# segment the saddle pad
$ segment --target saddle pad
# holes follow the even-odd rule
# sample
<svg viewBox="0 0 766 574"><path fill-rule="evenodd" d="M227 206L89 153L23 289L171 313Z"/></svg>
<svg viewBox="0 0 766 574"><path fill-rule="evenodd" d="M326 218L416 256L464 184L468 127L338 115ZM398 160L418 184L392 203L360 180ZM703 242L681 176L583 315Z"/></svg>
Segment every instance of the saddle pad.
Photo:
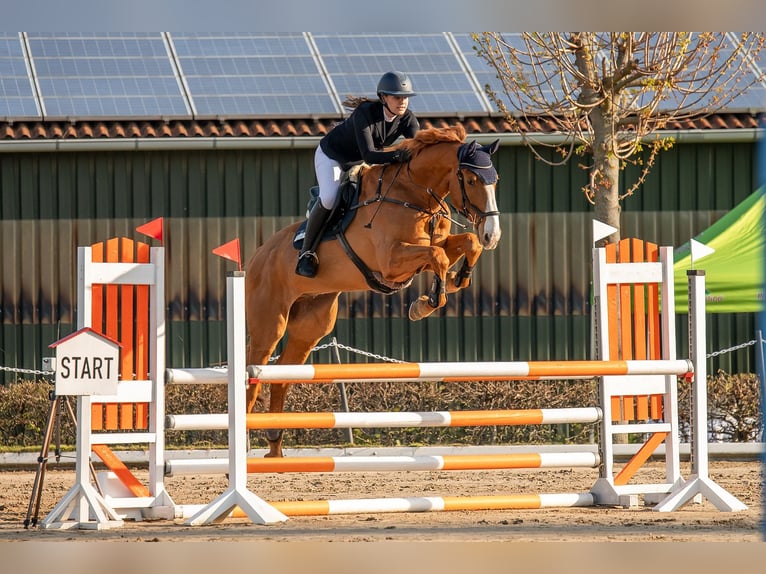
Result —
<svg viewBox="0 0 766 574"><path fill-rule="evenodd" d="M331 214L327 225L321 239L321 242L335 239L339 231L345 231L357 213L358 189L357 185L350 181L346 181L341 186L336 204ZM307 220L303 220L297 230L293 238L293 247L297 250L301 250L306 228ZM318 194L318 187L311 187L310 193L311 195L308 205L308 213L316 201L319 201Z"/></svg>

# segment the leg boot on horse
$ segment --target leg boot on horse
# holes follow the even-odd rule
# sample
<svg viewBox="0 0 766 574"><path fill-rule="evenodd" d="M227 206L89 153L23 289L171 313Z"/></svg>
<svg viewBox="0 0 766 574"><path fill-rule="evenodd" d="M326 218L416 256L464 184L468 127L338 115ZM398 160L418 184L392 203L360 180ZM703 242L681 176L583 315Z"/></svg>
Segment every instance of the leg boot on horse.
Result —
<svg viewBox="0 0 766 574"><path fill-rule="evenodd" d="M311 210L306 226L302 248L298 257L298 261L295 272L299 275L310 278L316 277L319 261L316 251L332 210L325 209L319 200Z"/></svg>

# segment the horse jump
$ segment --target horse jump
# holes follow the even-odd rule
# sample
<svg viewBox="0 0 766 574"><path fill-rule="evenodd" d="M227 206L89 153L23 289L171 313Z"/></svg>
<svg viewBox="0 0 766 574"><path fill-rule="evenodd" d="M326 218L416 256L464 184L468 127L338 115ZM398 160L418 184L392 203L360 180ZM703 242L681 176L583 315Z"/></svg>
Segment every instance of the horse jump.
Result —
<svg viewBox="0 0 766 574"><path fill-rule="evenodd" d="M739 510L745 506L707 479L706 418L700 399L699 383L695 385L697 420L693 440L697 465L693 478L676 484L637 485L621 490L621 475L601 478L590 492L556 495L542 494L494 497L474 497L458 502L449 497L431 497L384 500L276 502L272 505L255 498L255 503L243 493L246 474L252 463L243 459L247 424L262 428L278 422L282 428L301 425L363 426L363 418L378 426L387 417L392 426L409 425L418 420L424 425L443 426L455 424L498 424L497 419L510 423L537 420L543 425L572 413L551 413L555 409L522 412L506 411L492 415L482 411L462 413L320 413L246 414L243 408L245 382L257 375L258 381L307 382L323 383L344 380L440 380L457 382L485 378L589 378L597 375L607 380L625 378L628 384L624 391L633 394L654 394L662 390L656 379L682 376L698 378L704 371L704 346L699 339L700 323L704 334L704 275L690 278L692 341L689 360L613 360L589 361L375 365L251 365L248 373L241 322L230 316L229 370L168 369L168 382L210 382L225 376L229 382L230 404L229 422L230 440L229 474L232 487L225 500L194 511L198 518L187 523L197 524L225 518L244 501L245 513L254 522L271 523L299 513L337 513L343 510L363 512L365 508L382 508L386 511L405 511L479 508L537 508L559 502L563 505L614 504L633 493L644 492L660 499L659 510L673 510L702 490L721 510ZM140 516L167 517L167 513L188 515L190 508L175 504L165 491L162 477L167 467L160 437L165 431L163 402L154 398L164 396L164 382L156 376L151 385L141 385L122 396L108 397L116 403L147 399L153 417L146 432L117 434L93 433L93 443L110 444L137 442L146 435L154 449L149 471L155 470L146 496L119 499L107 497L110 503L123 511L138 511ZM553 464L552 460L534 462L530 457L458 459L436 458L385 461L384 466L438 467L443 466L487 468L493 465L506 469L516 465ZM580 415L601 420L602 428L613 424L602 412L612 410L611 401L603 401L598 408L580 410ZM336 468L337 460L303 461L296 457L296 462L270 461L284 472L290 464L298 467L313 464ZM657 427L667 434L678 433L672 420ZM602 439L601 451L610 453L611 434ZM647 458L657 442L649 442L641 450ZM666 461L669 468L677 466L678 450L670 449L675 460ZM231 300L245 291L241 287L228 291ZM109 275L104 267L97 267L100 281ZM579 461L586 465L606 462L592 458ZM361 469L369 462L361 460L356 468ZM155 268L151 274L154 279L161 270ZM244 281L244 278L230 278L226 281ZM649 380L649 384L642 387L641 379ZM118 275L127 275L124 265ZM641 425L631 425L643 432Z"/></svg>

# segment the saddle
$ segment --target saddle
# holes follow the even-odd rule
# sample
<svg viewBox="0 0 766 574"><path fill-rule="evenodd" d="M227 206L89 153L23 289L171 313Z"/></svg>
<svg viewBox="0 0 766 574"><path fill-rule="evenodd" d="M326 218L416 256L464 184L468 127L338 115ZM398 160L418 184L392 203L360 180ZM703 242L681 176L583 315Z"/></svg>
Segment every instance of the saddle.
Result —
<svg viewBox="0 0 766 574"><path fill-rule="evenodd" d="M336 239L339 233L344 232L353 220L357 212L360 180L359 173L361 166L354 166L349 171L345 172L341 182L335 204L330 215L320 242ZM303 221L296 231L293 240L293 245L296 250L300 250L303 243L307 221ZM307 205L307 217L314 205L319 199L319 186L312 186L309 191L310 195Z"/></svg>

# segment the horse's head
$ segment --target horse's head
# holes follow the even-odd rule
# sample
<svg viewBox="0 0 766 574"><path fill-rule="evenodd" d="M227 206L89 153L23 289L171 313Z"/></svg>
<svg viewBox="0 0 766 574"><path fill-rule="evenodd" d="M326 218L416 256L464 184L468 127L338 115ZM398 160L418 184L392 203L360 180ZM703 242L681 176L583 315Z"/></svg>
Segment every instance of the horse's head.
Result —
<svg viewBox="0 0 766 574"><path fill-rule="evenodd" d="M458 167L457 174L460 190L460 199L459 208L456 197L452 199L454 205L474 226L482 246L486 249L494 249L500 240L501 232L499 217L495 194L496 185L499 177L490 157L499 148L499 139L487 146L481 146L475 141L462 144L458 149Z"/></svg>

